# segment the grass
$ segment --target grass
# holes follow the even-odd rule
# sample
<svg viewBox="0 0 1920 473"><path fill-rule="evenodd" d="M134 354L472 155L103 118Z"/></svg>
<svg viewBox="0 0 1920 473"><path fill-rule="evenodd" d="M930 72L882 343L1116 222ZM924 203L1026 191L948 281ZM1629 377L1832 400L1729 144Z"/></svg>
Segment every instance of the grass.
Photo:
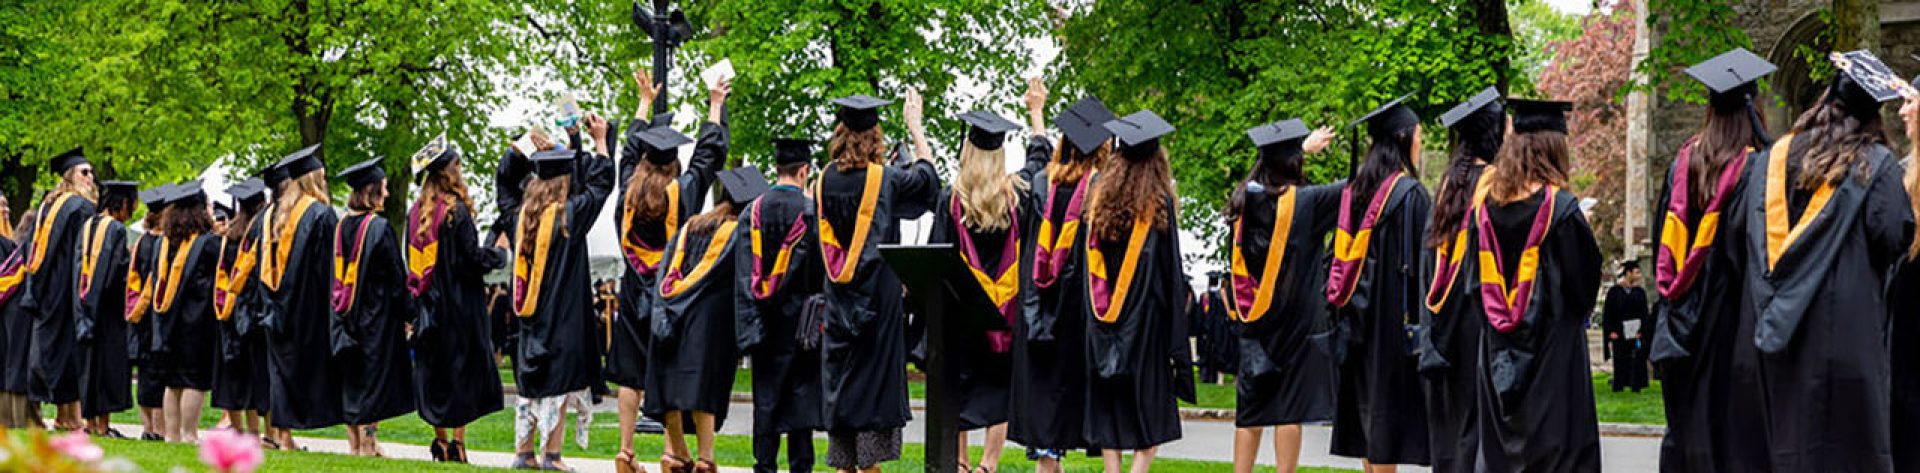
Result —
<svg viewBox="0 0 1920 473"><path fill-rule="evenodd" d="M1187 407L1193 407L1213 409L1233 409L1236 403L1237 392L1231 376L1223 376L1226 384L1208 384L1202 383L1197 385L1197 404L1181 403ZM910 371L909 396L914 399L924 399L926 387L923 374L916 370ZM733 391L737 393L751 393L751 383L752 370L748 369L736 369ZM503 382L510 385L514 383L512 369L500 369L500 376Z"/></svg>
<svg viewBox="0 0 1920 473"><path fill-rule="evenodd" d="M266 460L256 472L264 473L363 472L402 472L505 471L509 470L427 462L357 457L319 453L271 451L266 454ZM189 445L99 438L94 441L103 448L109 458L119 457L130 461L142 471L166 472L178 467L190 472L208 471L199 461L197 448Z"/></svg>
<svg viewBox="0 0 1920 473"><path fill-rule="evenodd" d="M1612 374L1596 372L1593 376L1593 389L1595 396L1597 417L1601 423L1612 423L1666 425L1666 421L1660 381L1656 379L1649 382L1649 387L1638 393L1628 391L1614 392L1609 384L1612 378Z"/></svg>

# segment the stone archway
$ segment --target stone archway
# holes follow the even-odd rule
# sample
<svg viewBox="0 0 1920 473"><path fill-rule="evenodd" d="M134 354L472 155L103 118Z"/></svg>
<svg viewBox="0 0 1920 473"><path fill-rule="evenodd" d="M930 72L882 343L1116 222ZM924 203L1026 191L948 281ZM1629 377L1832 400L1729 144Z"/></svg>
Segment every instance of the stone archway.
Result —
<svg viewBox="0 0 1920 473"><path fill-rule="evenodd" d="M1815 46L1814 51L1825 50L1814 43L1826 25L1820 20L1817 12L1807 12L1799 17L1764 53L1768 61L1773 63L1780 69L1768 77L1769 93L1776 99L1763 101L1762 109L1766 116L1770 132L1777 136L1790 128L1795 118L1815 102L1824 91L1822 84L1816 84L1810 76L1811 68L1807 61L1794 55L1799 45Z"/></svg>

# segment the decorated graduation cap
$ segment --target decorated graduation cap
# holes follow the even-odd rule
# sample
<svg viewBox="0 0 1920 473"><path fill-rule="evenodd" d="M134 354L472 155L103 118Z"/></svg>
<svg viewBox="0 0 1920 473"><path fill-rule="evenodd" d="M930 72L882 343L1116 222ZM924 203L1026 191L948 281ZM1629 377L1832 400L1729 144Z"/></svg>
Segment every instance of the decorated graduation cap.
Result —
<svg viewBox="0 0 1920 473"><path fill-rule="evenodd" d="M668 164L678 160L678 147L694 142L692 138L665 124L659 124L648 129L634 134L643 144L646 159L655 164Z"/></svg>
<svg viewBox="0 0 1920 473"><path fill-rule="evenodd" d="M233 207L224 202L216 201L213 205L213 215L216 220L229 220L233 217L234 213Z"/></svg>
<svg viewBox="0 0 1920 473"><path fill-rule="evenodd" d="M774 138L775 151L774 160L776 165L785 165L797 163L809 163L813 161L813 146L816 142L810 139L793 137Z"/></svg>
<svg viewBox="0 0 1920 473"><path fill-rule="evenodd" d="M1509 98L1507 104L1513 115L1513 132L1522 133L1545 131L1557 131L1565 134L1568 130L1566 113L1572 110L1571 102Z"/></svg>
<svg viewBox="0 0 1920 473"><path fill-rule="evenodd" d="M266 184L259 178L251 178L228 188L227 193L231 195L235 202L244 207L254 205L265 200L266 196Z"/></svg>
<svg viewBox="0 0 1920 473"><path fill-rule="evenodd" d="M1006 133L1019 128L1019 125L993 112L982 110L978 110L959 115L959 119L968 124L967 141L972 144L975 148L988 151L1000 149L1004 144Z"/></svg>
<svg viewBox="0 0 1920 473"><path fill-rule="evenodd" d="M422 175L440 170L460 158L460 153L452 144L445 134L441 134L430 141L414 153L410 161L412 172L416 175Z"/></svg>
<svg viewBox="0 0 1920 473"><path fill-rule="evenodd" d="M357 190L371 185L375 185L385 179L386 175L381 165L382 158L377 157L348 166L334 176L347 182L351 189Z"/></svg>
<svg viewBox="0 0 1920 473"><path fill-rule="evenodd" d="M1914 86L1898 76L1883 62L1869 51L1858 50L1842 53L1833 53L1829 57L1838 71L1829 92L1851 116L1862 117L1877 115L1881 103L1903 97L1917 95Z"/></svg>
<svg viewBox="0 0 1920 473"><path fill-rule="evenodd" d="M317 154L321 145L317 144L296 151L285 157L274 166L284 175L284 179L294 179L325 168Z"/></svg>
<svg viewBox="0 0 1920 473"><path fill-rule="evenodd" d="M572 172L574 155L572 151L561 149L536 152L529 160L533 165L535 174L540 179L550 179L567 175Z"/></svg>
<svg viewBox="0 0 1920 473"><path fill-rule="evenodd" d="M768 191L770 187L765 179L758 170L750 167L736 167L719 173L718 178L728 201L737 205L746 204Z"/></svg>
<svg viewBox="0 0 1920 473"><path fill-rule="evenodd" d="M51 172L57 175L63 174L70 169L80 165L89 163L85 156L82 147L77 147L61 153L57 155L49 161L49 168Z"/></svg>
<svg viewBox="0 0 1920 473"><path fill-rule="evenodd" d="M1491 110L1495 113L1501 113L1492 107L1500 102L1500 93L1495 87L1489 86L1464 102L1455 106L1441 115L1440 120L1443 126L1451 128L1473 114L1485 110Z"/></svg>
<svg viewBox="0 0 1920 473"><path fill-rule="evenodd" d="M1376 140L1390 137L1395 133L1418 125L1420 118L1406 102L1413 94L1406 94L1374 109L1349 125L1351 127L1366 124L1368 135Z"/></svg>
<svg viewBox="0 0 1920 473"><path fill-rule="evenodd" d="M847 97L837 98L830 102L839 107L836 113L837 121L852 131L864 131L874 128L879 122L879 107L891 104L891 100L882 99L866 95L857 95Z"/></svg>
<svg viewBox="0 0 1920 473"><path fill-rule="evenodd" d="M1130 115L1107 122L1104 126L1117 140L1122 156L1131 160L1143 160L1152 157L1159 149L1159 138L1175 131L1174 127L1157 114L1149 110L1144 110Z"/></svg>
<svg viewBox="0 0 1920 473"><path fill-rule="evenodd" d="M1265 124L1246 130L1246 134L1256 147L1263 158L1270 156L1281 156L1300 151L1304 139L1310 134L1310 130L1302 120L1296 118Z"/></svg>
<svg viewBox="0 0 1920 473"><path fill-rule="evenodd" d="M1114 136L1113 134L1103 126L1117 117L1098 99L1089 94L1055 117L1054 121L1061 130L1067 141L1072 142L1074 147L1083 154L1092 153Z"/></svg>
<svg viewBox="0 0 1920 473"><path fill-rule="evenodd" d="M197 179L173 186L167 197L167 203L171 206L190 206L198 204L204 204L206 197L202 187L202 181Z"/></svg>

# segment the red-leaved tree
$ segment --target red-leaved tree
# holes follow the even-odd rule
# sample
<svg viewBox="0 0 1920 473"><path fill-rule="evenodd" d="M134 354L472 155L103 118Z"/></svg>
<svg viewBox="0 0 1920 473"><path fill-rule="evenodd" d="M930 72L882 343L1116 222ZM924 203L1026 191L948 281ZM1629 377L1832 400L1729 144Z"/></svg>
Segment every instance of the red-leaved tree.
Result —
<svg viewBox="0 0 1920 473"><path fill-rule="evenodd" d="M1541 72L1536 88L1552 99L1572 102L1575 107L1570 118L1573 190L1581 196L1599 200L1589 217L1604 254L1620 255L1625 239L1625 223L1622 217L1625 201L1627 108L1622 91L1631 78L1633 41L1637 26L1631 3L1617 0L1602 0L1590 14L1581 20L1582 34L1572 39L1554 43L1551 63Z"/></svg>

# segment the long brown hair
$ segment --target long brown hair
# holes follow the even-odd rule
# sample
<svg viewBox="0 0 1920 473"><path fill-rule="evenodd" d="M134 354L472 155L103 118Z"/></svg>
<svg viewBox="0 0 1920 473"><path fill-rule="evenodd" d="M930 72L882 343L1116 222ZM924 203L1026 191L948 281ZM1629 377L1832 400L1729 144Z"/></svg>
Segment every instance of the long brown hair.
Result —
<svg viewBox="0 0 1920 473"><path fill-rule="evenodd" d="M681 165L677 159L665 164L658 164L642 159L628 181L623 199L623 205L635 214L635 219L640 223L651 223L663 220L666 216L668 199L667 188L681 172Z"/></svg>
<svg viewBox="0 0 1920 473"><path fill-rule="evenodd" d="M1513 134L1509 136L1493 166L1495 175L1490 184L1489 195L1497 203L1509 203L1525 199L1531 195L1530 188L1533 184L1542 183L1564 187L1568 181L1567 171L1569 150L1566 133L1549 130Z"/></svg>
<svg viewBox="0 0 1920 473"><path fill-rule="evenodd" d="M525 200L519 210L518 224L537 231L540 215L549 205L565 205L571 186L571 174L546 179L536 178L529 182L526 187ZM523 257L531 257L536 247L537 236L529 236L521 237L519 252ZM565 212L559 212L554 223L560 230L563 236L569 235Z"/></svg>
<svg viewBox="0 0 1920 473"><path fill-rule="evenodd" d="M169 208L164 217L168 236L189 239L210 232L213 228L213 221L211 213L204 202L197 205L184 207L175 205Z"/></svg>
<svg viewBox="0 0 1920 473"><path fill-rule="evenodd" d="M1164 230L1168 226L1162 212L1172 212L1165 201L1173 195L1171 172L1167 162L1166 149L1160 148L1147 160L1136 160L1120 158L1107 159L1100 167L1101 177L1093 185L1088 218L1093 230L1093 237L1108 241L1122 240L1127 237L1136 218L1144 218L1151 222L1153 230Z"/></svg>
<svg viewBox="0 0 1920 473"><path fill-rule="evenodd" d="M242 204L238 205L234 215L228 224L226 232L222 236L231 242L238 242L246 237L258 212L262 208L262 204L256 203L252 205Z"/></svg>
<svg viewBox="0 0 1920 473"><path fill-rule="evenodd" d="M1503 106L1497 102L1488 105L1467 116L1450 129L1452 148L1447 169L1434 197L1433 209L1425 240L1427 248L1438 248L1451 239L1459 229L1467 209L1478 203L1470 202L1476 182L1471 182L1476 168L1483 174L1489 166L1483 166L1478 161L1495 159L1504 143L1507 117Z"/></svg>
<svg viewBox="0 0 1920 473"><path fill-rule="evenodd" d="M1886 144L1887 140L1878 114L1850 114L1831 89L1822 95L1815 105L1796 120L1792 133L1807 138L1804 152L1789 156L1789 166L1797 164L1800 171L1796 186L1802 189L1816 189L1822 184L1837 183L1848 174L1849 168L1859 168L1853 175L1864 182L1868 174L1868 161L1859 158L1860 153L1874 144Z"/></svg>
<svg viewBox="0 0 1920 473"><path fill-rule="evenodd" d="M430 203L441 203L445 205L459 205L462 210L472 212L473 205L463 177L461 164L457 160L423 177L420 194L414 205L421 209L418 213L418 221L414 226L414 231L418 234L424 234L432 229L431 212L425 207Z"/></svg>
<svg viewBox="0 0 1920 473"><path fill-rule="evenodd" d="M10 222L6 222L5 219L0 219L0 238L12 240L14 236L13 228ZM11 216L10 200L3 195L0 195L0 211L4 211Z"/></svg>
<svg viewBox="0 0 1920 473"><path fill-rule="evenodd" d="M685 230L692 236L710 236L724 223L736 220L738 216L737 209L726 196L720 195L711 209L704 213L699 214L688 220ZM684 252L684 248L678 250Z"/></svg>
<svg viewBox="0 0 1920 473"><path fill-rule="evenodd" d="M320 170L315 170L304 175L291 178L283 184L285 192L281 192L276 198L275 220L282 225L296 225L299 223L289 221L289 215L301 197L311 197L323 205L331 205L331 196L327 189L324 172Z"/></svg>
<svg viewBox="0 0 1920 473"><path fill-rule="evenodd" d="M1718 107L1709 107L1700 133L1695 136L1686 165L1689 173L1688 192L1689 200L1693 202L1706 202L1712 199L1721 171L1732 161L1747 154L1752 149L1759 149L1765 146L1745 108L1723 110ZM1759 120L1764 120L1764 116L1756 116Z"/></svg>
<svg viewBox="0 0 1920 473"><path fill-rule="evenodd" d="M887 162L887 146L881 128L877 126L864 131L853 131L842 125L836 125L834 133L830 140L829 151L836 169L842 172L863 168L870 164L881 164Z"/></svg>
<svg viewBox="0 0 1920 473"><path fill-rule="evenodd" d="M382 182L353 189L347 198L347 206L350 211L361 212L380 212L384 210L385 198L385 181L383 178Z"/></svg>
<svg viewBox="0 0 1920 473"><path fill-rule="evenodd" d="M1090 153L1081 153L1078 148L1066 140L1062 140L1054 152L1052 160L1048 163L1047 168L1050 183L1057 185L1075 185L1084 176L1105 162L1110 154L1111 148L1110 143L1104 143Z"/></svg>

